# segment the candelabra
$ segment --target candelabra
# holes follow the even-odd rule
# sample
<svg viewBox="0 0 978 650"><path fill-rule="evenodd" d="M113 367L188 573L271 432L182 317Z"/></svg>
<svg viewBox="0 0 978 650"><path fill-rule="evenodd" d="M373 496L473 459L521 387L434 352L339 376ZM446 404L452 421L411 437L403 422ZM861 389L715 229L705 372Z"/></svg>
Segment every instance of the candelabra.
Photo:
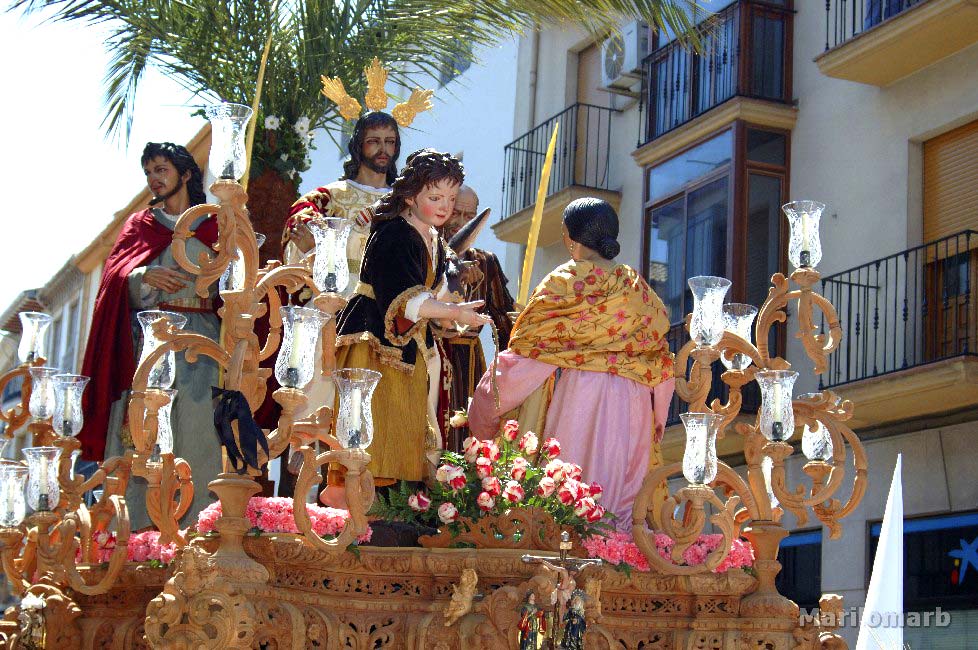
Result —
<svg viewBox="0 0 978 650"><path fill-rule="evenodd" d="M222 103L205 111L212 124L211 171L219 178L210 188L220 203L192 206L175 223L172 250L178 265L195 276L195 291L203 298L217 281L223 305L218 313L224 326L221 341L182 329L187 318L167 311L145 311L137 316L143 330L143 344L127 408L133 447L122 456L106 459L89 479L74 476L72 467L80 446L75 437L82 426L81 395L88 379L44 367L43 340L51 316L29 312L20 315L25 327L20 350L21 365L0 378L0 390L16 377L23 377L21 404L1 414L10 432L28 422L36 446L24 451L30 467L12 461L0 466L0 553L4 570L19 594L30 591L48 600L47 615L71 618L73 605L65 588L89 595L110 590L126 560L130 525L124 494L132 474L147 480L145 510L160 532L160 542L186 547L189 541L178 525L193 501L192 467L174 454L173 437L197 432L172 432L168 412L177 393L174 386L176 353L193 363L203 356L214 360L223 372L223 393L250 412L230 421L222 473L207 486L221 499L218 549L206 560L223 582L211 596L248 604L241 585L266 582L269 572L245 553L242 539L251 526L245 512L249 498L261 489L256 481L262 466L291 447L302 460L295 494L305 496L327 462L339 463L347 469L345 488L350 515L344 529L333 540L319 537L302 502L294 508L296 527L307 542L320 549L341 551L367 530L366 512L374 499L373 479L367 468L372 428L370 397L380 374L365 369L335 369L336 314L346 304L342 293L349 281L346 255L347 221L330 217L314 225L316 251L303 262L287 266L275 261L258 268L258 243L246 207L247 193L237 181L245 172L244 134L251 108ZM268 446L233 472L231 450L244 450L243 424L264 401L272 370L260 364L277 353L274 372L281 387L271 395L282 408L278 426L260 441ZM202 631L169 624L182 602L162 597L149 608L155 613L146 635L156 644L196 643ZM336 382L339 396L341 435L334 435L332 407L323 405L305 420L296 416L309 402L303 388L313 379L316 353L321 355L322 374ZM96 538L113 524L116 542L108 567L96 584L86 584L75 562L95 562L98 550ZM212 251L190 260L186 245L196 221L213 214L219 231ZM305 289L313 295L308 307L282 305L281 291L293 294ZM267 314L270 329L264 342L259 340L255 323ZM82 494L100 487L101 496L90 508L83 502ZM25 519L24 486L34 513ZM228 626L237 624L233 615L223 619ZM327 447L318 454L315 444Z"/></svg>
<svg viewBox="0 0 978 650"><path fill-rule="evenodd" d="M814 267L822 257L817 225L824 205L811 201L797 201L783 206L791 227L788 259L795 268L789 278L775 273L767 299L758 311L748 305L722 305L731 281L715 277L689 278L695 306L685 323L692 339L676 355L675 368L689 370L688 376L677 377L676 392L690 407L682 417L686 435L684 460L653 470L645 479L633 510L633 537L652 565L664 573L689 575L714 570L728 554L732 541L743 534L754 545L758 589L741 603L741 615L797 615L797 606L777 592L773 582L781 567L776 558L781 541L788 533L780 522L785 509L794 515L799 526L805 524L810 509L836 539L842 534L839 520L851 513L861 500L866 488L867 462L864 448L846 423L852 416L853 404L828 390L791 398L796 375L784 358L772 355L768 343L772 326L787 323L786 307L796 304L799 338L817 376L827 369L828 357L840 346L842 335L837 312L829 301L812 289L821 277ZM682 555L710 522L725 538L701 566L681 566ZM802 448L808 460L803 469L812 483L788 489L784 464L795 450L789 442L799 424L805 428ZM716 442L730 427L742 437L747 479L717 457ZM742 388L757 380L763 401L753 424L741 421ZM719 360L726 369L720 377L729 388L728 401L706 403L712 383L712 365ZM670 561L658 555L650 529L662 530L676 540ZM849 451L856 471L851 491L844 504L835 497L843 483ZM681 472L688 483L663 500L655 496L658 487ZM815 323L816 308L829 326L825 333ZM755 343L750 341L752 323Z"/></svg>

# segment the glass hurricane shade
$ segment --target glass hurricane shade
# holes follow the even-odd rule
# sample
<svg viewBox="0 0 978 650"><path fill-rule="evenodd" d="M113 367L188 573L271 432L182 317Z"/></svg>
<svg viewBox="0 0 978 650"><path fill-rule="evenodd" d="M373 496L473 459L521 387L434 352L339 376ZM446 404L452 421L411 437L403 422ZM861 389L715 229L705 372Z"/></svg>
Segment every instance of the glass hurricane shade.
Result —
<svg viewBox="0 0 978 650"><path fill-rule="evenodd" d="M28 464L27 499L28 505L35 510L53 510L58 504L60 498L59 479L59 462L62 449L57 447L45 447L24 448L23 452Z"/></svg>
<svg viewBox="0 0 978 650"><path fill-rule="evenodd" d="M51 418L54 414L55 406L55 388L54 377L61 374L61 370L53 367L38 366L29 369L32 384L30 399L28 405L31 416L40 420Z"/></svg>
<svg viewBox="0 0 978 650"><path fill-rule="evenodd" d="M825 208L824 204L809 200L802 200L788 203L781 207L789 221L790 232L788 256L790 263L796 268L813 268L817 266L822 256L819 234L820 217Z"/></svg>
<svg viewBox="0 0 978 650"><path fill-rule="evenodd" d="M347 243L351 230L351 224L349 220L337 217L328 217L308 222L308 225L315 239L315 259L313 265L313 280L320 291L331 293L342 293L348 287L350 276L347 255Z"/></svg>
<svg viewBox="0 0 978 650"><path fill-rule="evenodd" d="M18 464L5 464L0 466L0 527L11 528L19 526L23 520L26 514L25 486L28 478L28 468Z"/></svg>
<svg viewBox="0 0 978 650"><path fill-rule="evenodd" d="M834 451L831 434L821 421L816 420L814 428L807 424L803 428L802 442L801 447L806 458L812 461L830 461ZM802 399L811 401L821 397L821 393L808 393L798 396ZM839 405L837 400L834 405Z"/></svg>
<svg viewBox="0 0 978 650"><path fill-rule="evenodd" d="M302 389L312 379L321 328L330 316L318 309L290 306L279 308L283 325L283 335L282 342L275 365L275 375L281 386Z"/></svg>
<svg viewBox="0 0 978 650"><path fill-rule="evenodd" d="M245 282L245 265L239 249L235 249L235 253L231 262L225 270L220 279L219 284L219 291L234 291L243 289ZM266 240L266 235L256 232L254 235L256 240L257 248L261 248Z"/></svg>
<svg viewBox="0 0 978 650"><path fill-rule="evenodd" d="M722 308L724 298L731 285L730 280L721 277L711 276L694 276L687 281L694 298L694 305L690 325L690 334L694 341L701 347L716 345L721 340L724 330L724 324Z"/></svg>
<svg viewBox="0 0 978 650"><path fill-rule="evenodd" d="M373 422L371 405L372 395L382 375L376 371L359 368L344 368L334 372L333 377L339 396L339 406L336 429L336 436L341 446L346 449L365 449L371 444L373 436Z"/></svg>
<svg viewBox="0 0 978 650"><path fill-rule="evenodd" d="M27 311L18 313L22 328L22 332L18 348L18 357L21 363L31 363L39 357L46 357L46 332L52 321L52 317L46 313Z"/></svg>
<svg viewBox="0 0 978 650"><path fill-rule="evenodd" d="M53 377L55 397L55 404L52 425L59 435L71 437L77 436L83 425L82 396L90 378L86 376L70 374L60 374Z"/></svg>
<svg viewBox="0 0 978 650"><path fill-rule="evenodd" d="M722 306L724 326L725 330L739 336L748 342L752 343L752 328L758 309L752 305L739 303L731 303ZM751 365L752 361L748 355L736 353L731 355L731 360L726 359L726 355L721 355L721 362L729 370L745 370Z"/></svg>
<svg viewBox="0 0 978 650"><path fill-rule="evenodd" d="M183 329L187 322L187 317L180 313L156 310L145 310L137 313L137 319L142 328L143 340L139 365L155 350L163 343L154 334L152 326L157 320L164 319L169 321L172 326L178 329ZM172 387L175 380L175 372L176 356L174 351L167 351L153 366L149 373L146 387L159 389Z"/></svg>
<svg viewBox="0 0 978 650"><path fill-rule="evenodd" d="M686 434L686 442L682 467L684 476L689 483L700 485L708 484L715 480L717 473L717 465L716 442L717 430L723 418L719 415L708 413L685 413L680 415Z"/></svg>
<svg viewBox="0 0 978 650"><path fill-rule="evenodd" d="M205 115L212 125L212 141L208 162L210 171L216 178L238 181L247 170L247 161L245 139L248 122L252 115L252 109L244 104L222 103L209 106L204 109Z"/></svg>
<svg viewBox="0 0 978 650"><path fill-rule="evenodd" d="M160 454L172 454L174 449L174 439L172 427L172 407L177 395L177 389L165 389L160 392L165 393L170 400L158 410L158 426L156 442Z"/></svg>
<svg viewBox="0 0 978 650"><path fill-rule="evenodd" d="M798 376L798 372L782 370L767 370L756 372L755 377L760 387L762 399L760 421L761 432L769 441L786 441L791 438L794 428L794 416L792 398L793 386Z"/></svg>

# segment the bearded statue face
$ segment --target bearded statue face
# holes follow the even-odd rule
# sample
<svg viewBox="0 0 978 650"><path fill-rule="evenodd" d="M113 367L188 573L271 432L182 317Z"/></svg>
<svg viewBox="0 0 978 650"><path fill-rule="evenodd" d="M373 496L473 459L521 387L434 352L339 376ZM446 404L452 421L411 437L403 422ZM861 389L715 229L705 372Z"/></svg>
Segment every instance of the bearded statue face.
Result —
<svg viewBox="0 0 978 650"><path fill-rule="evenodd" d="M472 189L464 185L457 195L453 211L451 216L442 228L442 236L445 240L449 240L465 225L475 218L478 210L478 197Z"/></svg>

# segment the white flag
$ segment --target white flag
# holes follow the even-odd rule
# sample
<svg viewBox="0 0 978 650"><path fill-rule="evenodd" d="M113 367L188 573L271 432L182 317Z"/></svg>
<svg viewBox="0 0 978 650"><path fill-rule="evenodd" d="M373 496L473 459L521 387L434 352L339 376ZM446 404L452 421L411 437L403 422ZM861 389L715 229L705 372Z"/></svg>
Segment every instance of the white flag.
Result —
<svg viewBox="0 0 978 650"><path fill-rule="evenodd" d="M903 650L903 557L903 512L901 471L903 454L898 455L883 519L871 577L861 621L855 650Z"/></svg>

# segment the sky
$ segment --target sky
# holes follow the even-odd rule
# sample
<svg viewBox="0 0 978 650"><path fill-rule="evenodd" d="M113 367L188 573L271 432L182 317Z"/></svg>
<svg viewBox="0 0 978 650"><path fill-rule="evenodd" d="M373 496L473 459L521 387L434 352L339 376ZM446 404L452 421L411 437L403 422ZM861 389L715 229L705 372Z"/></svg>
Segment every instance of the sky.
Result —
<svg viewBox="0 0 978 650"><path fill-rule="evenodd" d="M0 60L4 61L4 99L0 103L0 122L5 155L0 158L0 189L3 229L0 244L0 311L6 309L21 291L42 286L76 253L80 252L143 187L144 179L138 160L146 140L186 143L206 121L193 116L189 94L161 75L150 72L141 85L129 148L123 142L106 140L100 123L104 114L102 80L109 59L103 46L104 30L78 23L53 24L14 13L0 13Z"/></svg>

